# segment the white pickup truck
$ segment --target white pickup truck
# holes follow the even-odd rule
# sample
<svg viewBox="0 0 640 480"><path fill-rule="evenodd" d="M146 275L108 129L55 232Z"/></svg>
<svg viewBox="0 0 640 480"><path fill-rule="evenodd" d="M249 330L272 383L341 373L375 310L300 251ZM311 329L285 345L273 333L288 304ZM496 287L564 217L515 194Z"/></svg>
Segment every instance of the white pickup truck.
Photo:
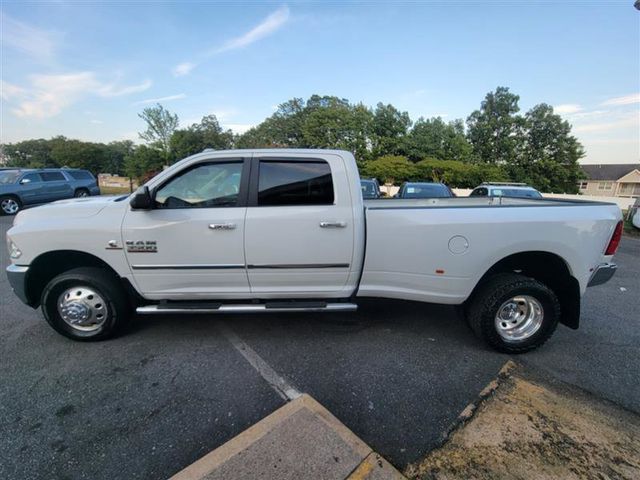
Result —
<svg viewBox="0 0 640 480"><path fill-rule="evenodd" d="M617 269L611 261L622 231L621 212L616 205L596 202L472 197L411 200L375 200L363 202L357 166L353 154L340 150L265 150L206 151L180 161L156 176L131 196L91 198L62 201L18 213L7 235L11 261L7 274L15 293L34 309L41 305L45 318L56 331L75 340L101 340L123 329L134 309L138 314L336 311L355 311L357 297L382 297L462 306L471 328L492 347L505 352L523 352L539 346L551 336L558 322L578 328L581 297L589 286L606 282Z"/></svg>

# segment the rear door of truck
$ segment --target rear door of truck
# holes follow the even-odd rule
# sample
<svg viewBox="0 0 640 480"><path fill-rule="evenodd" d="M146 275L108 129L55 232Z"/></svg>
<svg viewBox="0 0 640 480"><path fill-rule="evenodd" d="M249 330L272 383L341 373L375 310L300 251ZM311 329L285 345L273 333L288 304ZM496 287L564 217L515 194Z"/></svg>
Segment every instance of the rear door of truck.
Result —
<svg viewBox="0 0 640 480"><path fill-rule="evenodd" d="M353 262L354 240L354 218L344 161L338 155L288 155L263 153L254 156L251 168L250 192L245 225L245 252L251 293L284 296L293 296L340 293L347 282Z"/></svg>

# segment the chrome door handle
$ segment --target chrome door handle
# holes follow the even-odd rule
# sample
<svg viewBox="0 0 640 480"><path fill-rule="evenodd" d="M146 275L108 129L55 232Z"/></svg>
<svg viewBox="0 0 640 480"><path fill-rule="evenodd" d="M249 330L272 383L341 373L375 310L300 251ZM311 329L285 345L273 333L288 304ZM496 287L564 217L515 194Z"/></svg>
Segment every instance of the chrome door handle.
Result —
<svg viewBox="0 0 640 480"><path fill-rule="evenodd" d="M344 228L348 225L347 224L346 222L336 221L321 221L318 225L322 228Z"/></svg>
<svg viewBox="0 0 640 480"><path fill-rule="evenodd" d="M209 224L208 228L214 230L231 230L236 228L236 224L234 223L223 223L217 224L213 223L215 224Z"/></svg>

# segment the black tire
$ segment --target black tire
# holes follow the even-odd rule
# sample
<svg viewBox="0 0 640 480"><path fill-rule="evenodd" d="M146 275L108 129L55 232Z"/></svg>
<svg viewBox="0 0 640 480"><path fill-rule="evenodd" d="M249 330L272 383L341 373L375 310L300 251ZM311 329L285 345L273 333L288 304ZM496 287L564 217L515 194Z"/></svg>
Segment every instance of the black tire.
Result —
<svg viewBox="0 0 640 480"><path fill-rule="evenodd" d="M18 213L22 208L22 203L18 197L11 195L0 196L0 215L14 215ZM12 202L12 205L18 206L15 211L8 211L9 204L6 202Z"/></svg>
<svg viewBox="0 0 640 480"><path fill-rule="evenodd" d="M77 198L86 197L90 196L90 193L88 189L84 188L78 188L74 193L74 197Z"/></svg>
<svg viewBox="0 0 640 480"><path fill-rule="evenodd" d="M125 292L116 277L105 269L93 267L80 267L65 272L53 278L44 289L41 298L42 311L47 322L59 333L71 339L79 341L100 341L114 336L123 331L128 323L130 315L130 306ZM59 311L57 304L62 294L71 289L75 289L79 291L89 290L96 293L98 298L103 297L105 305L97 304L104 313L100 325L85 328L96 328L89 331L71 325L64 320ZM88 304L89 300L81 300L79 303ZM94 298L90 294L88 298Z"/></svg>
<svg viewBox="0 0 640 480"><path fill-rule="evenodd" d="M506 353L523 353L534 349L542 345L551 337L557 326L561 314L559 301L555 293L544 284L532 278L517 274L503 273L490 277L478 290L474 295L467 308L467 321L478 337L497 350ZM523 295L534 298L542 308L542 321L537 330L528 337L520 340L505 339L498 329L496 317L501 307L512 298Z"/></svg>

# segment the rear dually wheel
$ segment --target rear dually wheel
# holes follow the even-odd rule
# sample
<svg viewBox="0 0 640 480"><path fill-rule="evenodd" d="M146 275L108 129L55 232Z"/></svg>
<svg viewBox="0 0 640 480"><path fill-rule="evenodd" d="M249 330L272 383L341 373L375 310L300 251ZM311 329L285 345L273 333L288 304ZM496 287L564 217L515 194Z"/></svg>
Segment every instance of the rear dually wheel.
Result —
<svg viewBox="0 0 640 480"><path fill-rule="evenodd" d="M480 338L497 350L507 353L522 353L537 348L546 342L556 329L560 316L560 303L556 294L544 284L537 280L523 275L507 273L491 276L475 293L467 308L467 318L471 327Z"/></svg>

